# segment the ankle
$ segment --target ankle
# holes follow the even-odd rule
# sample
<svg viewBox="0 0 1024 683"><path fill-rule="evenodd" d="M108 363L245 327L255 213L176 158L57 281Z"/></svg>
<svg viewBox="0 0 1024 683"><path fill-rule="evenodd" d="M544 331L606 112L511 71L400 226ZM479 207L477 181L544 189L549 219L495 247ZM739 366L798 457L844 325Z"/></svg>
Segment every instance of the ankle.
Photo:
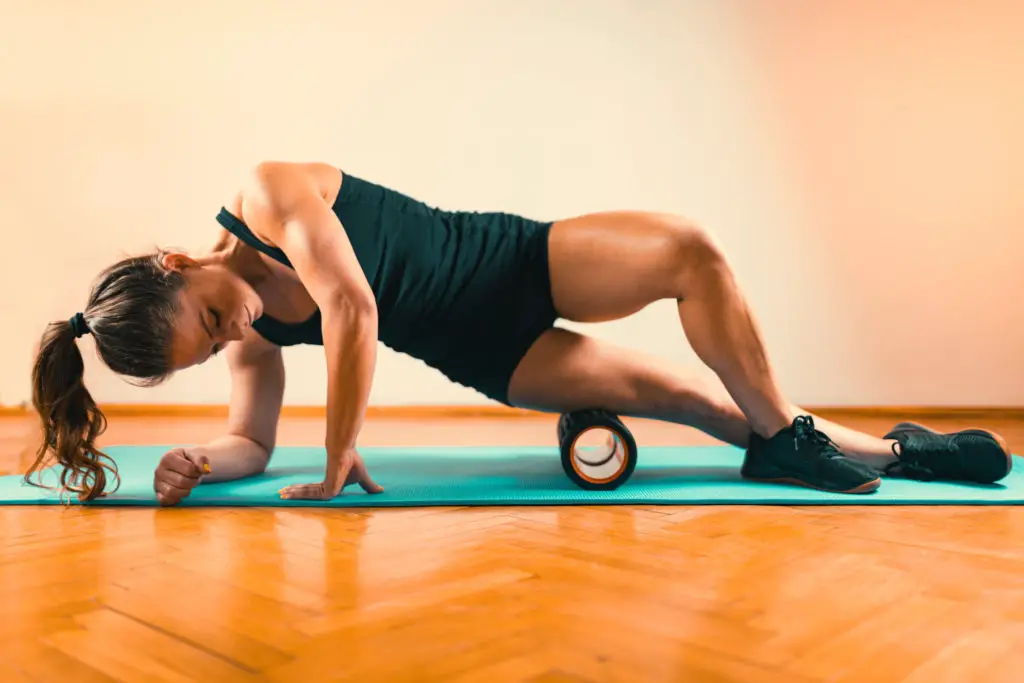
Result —
<svg viewBox="0 0 1024 683"><path fill-rule="evenodd" d="M766 439L770 439L786 429L792 427L794 420L799 415L795 412L790 413L784 412L775 412L765 416L760 416L755 420L751 420L751 429L761 436Z"/></svg>

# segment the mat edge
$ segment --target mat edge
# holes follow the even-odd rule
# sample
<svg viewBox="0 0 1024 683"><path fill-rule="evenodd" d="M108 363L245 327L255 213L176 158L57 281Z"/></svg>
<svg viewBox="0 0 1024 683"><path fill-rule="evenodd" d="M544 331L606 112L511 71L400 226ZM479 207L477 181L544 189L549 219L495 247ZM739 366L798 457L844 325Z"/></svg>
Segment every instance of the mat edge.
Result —
<svg viewBox="0 0 1024 683"><path fill-rule="evenodd" d="M982 420L1003 419L1024 420L1024 407L1012 406L805 406L805 410L825 418L884 418L908 420L951 419L978 419ZM553 414L498 405L378 405L367 408L367 417L374 419L454 419L477 418L497 419L552 418ZM142 404L111 403L99 405L106 417L139 418L170 417L215 418L228 416L228 406L224 404ZM326 407L321 405L288 405L281 408L280 416L286 418L326 419ZM0 406L0 417L26 417L34 414L29 405Z"/></svg>

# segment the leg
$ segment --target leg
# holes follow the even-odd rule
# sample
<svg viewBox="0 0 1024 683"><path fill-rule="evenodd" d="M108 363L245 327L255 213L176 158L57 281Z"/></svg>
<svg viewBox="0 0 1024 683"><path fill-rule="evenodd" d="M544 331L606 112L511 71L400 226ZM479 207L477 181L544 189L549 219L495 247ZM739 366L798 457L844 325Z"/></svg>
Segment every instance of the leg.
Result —
<svg viewBox="0 0 1024 683"><path fill-rule="evenodd" d="M602 408L622 416L656 419L696 428L724 442L743 448L748 447L751 429L747 419L720 382L680 368L667 369L664 362L569 331L557 328L548 332L534 344L517 369L510 386L510 398L517 407L558 413L587 408ZM815 418L817 424L832 437L845 453L881 469L895 460L891 442ZM794 406L793 413L805 413Z"/></svg>
<svg viewBox="0 0 1024 683"><path fill-rule="evenodd" d="M820 488L856 492L872 491L879 484L873 467L842 458L823 433L814 428L811 416L793 417L801 411L783 398L767 356L758 326L721 251L704 231L680 219L660 214L621 212L588 215L556 223L549 236L549 262L552 300L559 315L572 321L595 322L625 317L660 299L676 299L684 333L701 359L717 374L734 403L692 388L684 389L692 410L677 420L697 425L738 445L743 438L736 410L741 411L750 427L747 461L751 477L792 480ZM833 424L819 423L852 454L877 465L896 465L904 476L990 482L1005 476L1013 462L1004 441L994 434L974 429L941 436L913 426L900 425L887 435L897 442L879 440ZM547 344L538 342L516 370L509 387L511 400L528 403L550 402L549 409L571 410L573 401L599 406L609 386L573 395L567 381L557 382L556 362L582 361L574 354L544 355ZM617 409L631 415L626 394ZM587 368L582 376L594 378L602 369Z"/></svg>
<svg viewBox="0 0 1024 683"><path fill-rule="evenodd" d="M716 373L756 433L767 439L791 423L796 414L779 389L757 324L722 252L706 232L678 218L666 215L634 212L619 212L589 215L555 223L550 236L550 264L553 300L560 316L573 321L596 322L625 317L660 299L676 299L684 333L700 359Z"/></svg>
<svg viewBox="0 0 1024 683"><path fill-rule="evenodd" d="M622 317L660 299L676 299L684 333L701 359L716 373L753 430L742 471L749 479L802 484L809 487L845 493L871 493L881 484L876 469L846 457L827 436L815 427L812 416L798 416L779 390L756 324L724 256L705 232L676 218L657 214L624 212L589 215L554 224L549 237L549 267L552 299L559 316L578 321L597 321Z"/></svg>

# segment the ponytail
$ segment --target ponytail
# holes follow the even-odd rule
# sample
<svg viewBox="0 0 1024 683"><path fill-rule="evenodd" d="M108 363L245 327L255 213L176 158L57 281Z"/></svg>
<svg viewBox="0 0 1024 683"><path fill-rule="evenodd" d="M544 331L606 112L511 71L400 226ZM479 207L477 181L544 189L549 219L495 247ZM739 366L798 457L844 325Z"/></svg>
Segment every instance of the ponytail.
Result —
<svg viewBox="0 0 1024 683"><path fill-rule="evenodd" d="M33 404L42 422L43 439L36 453L36 459L25 475L26 483L46 487L30 480L31 474L40 472L53 453L61 469L60 480L61 492L77 493L81 502L90 502L106 492L109 471L116 481L115 491L120 482L115 465L109 457L96 448L96 439L106 430L106 419L83 384L84 366L82 355L76 343L85 320L80 314L71 320L51 323L44 334L32 374Z"/></svg>
<svg viewBox="0 0 1024 683"><path fill-rule="evenodd" d="M76 493L82 502L92 501L106 492L109 476L120 484L115 462L97 449L96 440L106 430L106 420L83 384L84 363L77 344L77 337L92 334L99 357L117 375L138 379L140 384L151 387L171 374L170 353L180 293L186 283L181 272L165 269L160 252L123 259L102 271L92 288L83 312L76 313L70 320L51 323L45 331L32 373L33 404L42 422L43 439L36 454L36 460L25 475L26 483L48 488L29 479L55 459L59 469L61 494Z"/></svg>

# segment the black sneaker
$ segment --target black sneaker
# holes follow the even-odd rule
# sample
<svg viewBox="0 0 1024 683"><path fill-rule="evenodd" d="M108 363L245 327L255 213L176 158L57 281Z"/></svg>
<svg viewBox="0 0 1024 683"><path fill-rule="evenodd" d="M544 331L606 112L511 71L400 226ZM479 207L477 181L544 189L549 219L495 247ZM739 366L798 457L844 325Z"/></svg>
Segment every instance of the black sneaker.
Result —
<svg viewBox="0 0 1024 683"><path fill-rule="evenodd" d="M812 416L798 416L790 427L785 428L768 439L752 434L741 471L743 478L757 481L794 484L825 491L852 494L870 493L878 489L881 483L879 472L867 464L847 458L827 435L815 429Z"/></svg>
<svg viewBox="0 0 1024 683"><path fill-rule="evenodd" d="M979 429L969 429L947 434L941 434L916 423L904 422L896 425L884 438L896 440L900 447L892 446L898 460L890 464L883 472L887 475L927 481L941 480L964 481L987 484L995 483L1006 476L1012 468L1012 457L1006 442L998 435Z"/></svg>

